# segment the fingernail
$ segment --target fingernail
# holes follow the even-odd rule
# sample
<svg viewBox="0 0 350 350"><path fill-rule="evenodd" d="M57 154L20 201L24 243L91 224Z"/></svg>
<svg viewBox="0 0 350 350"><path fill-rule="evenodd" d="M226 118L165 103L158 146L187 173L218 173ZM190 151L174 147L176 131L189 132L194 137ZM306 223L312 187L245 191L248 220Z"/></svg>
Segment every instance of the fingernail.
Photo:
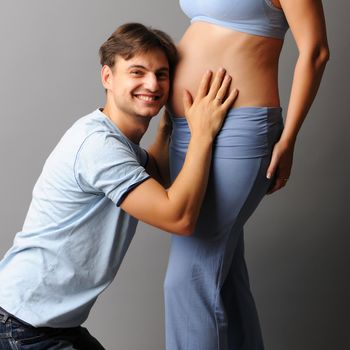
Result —
<svg viewBox="0 0 350 350"><path fill-rule="evenodd" d="M218 70L221 72L226 72L226 69L222 67Z"/></svg>
<svg viewBox="0 0 350 350"><path fill-rule="evenodd" d="M271 178L271 174L269 173L268 172L266 176L268 180L269 179Z"/></svg>
<svg viewBox="0 0 350 350"><path fill-rule="evenodd" d="M230 75L226 75L225 78L227 80L231 80L231 76Z"/></svg>

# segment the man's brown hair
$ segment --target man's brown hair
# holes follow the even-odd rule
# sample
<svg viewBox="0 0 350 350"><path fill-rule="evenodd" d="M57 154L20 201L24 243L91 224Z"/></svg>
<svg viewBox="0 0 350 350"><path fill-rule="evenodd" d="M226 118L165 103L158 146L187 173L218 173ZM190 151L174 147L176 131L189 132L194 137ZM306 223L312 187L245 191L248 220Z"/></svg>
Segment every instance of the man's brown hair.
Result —
<svg viewBox="0 0 350 350"><path fill-rule="evenodd" d="M100 48L99 52L101 65L107 65L111 68L113 68L115 64L117 54L126 60L130 59L136 55L145 52L156 49L162 50L166 56L169 64L169 72L171 79L178 59L177 50L170 36L160 30L145 26L139 23L127 23L117 28L107 40Z"/></svg>

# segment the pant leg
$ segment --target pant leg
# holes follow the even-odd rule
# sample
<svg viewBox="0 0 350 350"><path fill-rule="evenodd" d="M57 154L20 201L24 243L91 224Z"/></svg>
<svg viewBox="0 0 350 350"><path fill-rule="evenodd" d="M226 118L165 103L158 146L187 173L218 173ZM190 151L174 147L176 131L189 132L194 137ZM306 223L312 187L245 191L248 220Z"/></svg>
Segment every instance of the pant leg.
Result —
<svg viewBox="0 0 350 350"><path fill-rule="evenodd" d="M214 307L217 291L216 280L219 273L220 265L217 252L222 250L222 243L220 242L209 244L209 241L201 241L194 238L190 238L186 241L176 238L172 241L172 245L167 274L164 285L165 291L166 329L166 349L177 350L195 349L199 350L210 349L217 349L217 325Z"/></svg>
<svg viewBox="0 0 350 350"><path fill-rule="evenodd" d="M250 287L248 273L244 256L244 239L242 230L234 255L230 269L223 286L221 290L221 295L226 313L228 325L228 329L227 333L228 339L228 350L243 349L264 349L263 340L261 332L257 310Z"/></svg>
<svg viewBox="0 0 350 350"><path fill-rule="evenodd" d="M265 109L252 108L239 110L240 115L234 114L225 131L220 133L221 141L216 145L209 182L206 194L194 235L190 237L172 237L168 268L164 284L166 321L166 350L262 350L263 346L260 329L254 302L244 273L237 273L247 271L244 260L237 258L240 263L232 283L228 281L224 299L221 290L230 272L237 245L243 233L243 226L265 194L269 184L265 175L269 161L270 151L260 156L261 149L270 148L280 135L281 126L274 110L270 118ZM171 146L171 171L174 177L180 170L186 153L185 146L190 134L184 136L184 121L179 121L173 135L175 146ZM228 301L234 289L239 297L235 299L233 305Z"/></svg>
<svg viewBox="0 0 350 350"><path fill-rule="evenodd" d="M243 225L261 199L267 188L268 184L265 178L267 159L253 158L255 159L214 159L213 167L209 186L194 235L190 237L173 237L165 283L166 337L167 350L228 350L228 321L224 304L220 294L221 288L230 270L237 244L242 233ZM263 347L252 347L245 350L262 350ZM259 338L255 343L261 343ZM243 350L238 347L233 350Z"/></svg>

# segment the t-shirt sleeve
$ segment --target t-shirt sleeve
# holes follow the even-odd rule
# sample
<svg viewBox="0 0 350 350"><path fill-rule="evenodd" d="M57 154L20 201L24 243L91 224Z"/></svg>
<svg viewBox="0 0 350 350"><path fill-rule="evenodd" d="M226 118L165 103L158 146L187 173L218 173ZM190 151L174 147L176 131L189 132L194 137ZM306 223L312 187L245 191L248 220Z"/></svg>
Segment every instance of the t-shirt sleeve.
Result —
<svg viewBox="0 0 350 350"><path fill-rule="evenodd" d="M143 166L139 163L143 163L146 159L140 159L140 156L132 149L115 136L100 132L97 132L87 137L81 146L77 154L74 166L74 171L76 180L82 191L99 195L103 194L113 201L119 207L126 195L135 187L150 177Z"/></svg>

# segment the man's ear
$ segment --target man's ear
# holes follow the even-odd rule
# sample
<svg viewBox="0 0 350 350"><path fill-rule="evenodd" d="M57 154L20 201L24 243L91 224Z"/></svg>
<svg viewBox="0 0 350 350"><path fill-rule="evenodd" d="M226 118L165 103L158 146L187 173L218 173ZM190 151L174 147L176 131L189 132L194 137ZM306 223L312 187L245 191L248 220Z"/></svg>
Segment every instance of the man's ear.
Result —
<svg viewBox="0 0 350 350"><path fill-rule="evenodd" d="M105 90L109 90L111 87L113 77L113 73L111 68L107 65L104 65L101 69L101 80L102 84L105 89Z"/></svg>

